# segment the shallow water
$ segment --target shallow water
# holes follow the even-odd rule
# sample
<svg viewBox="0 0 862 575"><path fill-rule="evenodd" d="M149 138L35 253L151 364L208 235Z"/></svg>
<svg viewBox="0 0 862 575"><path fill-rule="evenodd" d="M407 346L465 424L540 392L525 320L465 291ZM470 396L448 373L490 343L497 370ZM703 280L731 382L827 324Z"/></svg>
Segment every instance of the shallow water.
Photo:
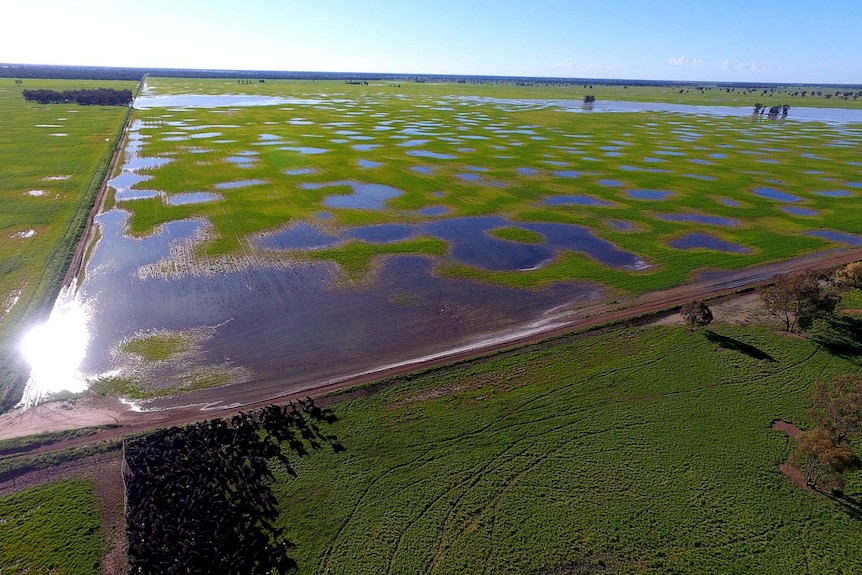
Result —
<svg viewBox="0 0 862 575"><path fill-rule="evenodd" d="M589 196L583 195L577 195L575 196L556 196L549 198L544 201L545 204L553 206L566 205L578 205L603 207L612 205L610 202Z"/></svg>
<svg viewBox="0 0 862 575"><path fill-rule="evenodd" d="M633 199L657 201L663 200L670 196L674 192L657 190L637 189L632 190L627 190L627 195Z"/></svg>
<svg viewBox="0 0 862 575"><path fill-rule="evenodd" d="M685 214L658 214L657 217L662 220L676 222L690 222L729 227L735 227L740 224L739 220L725 217L712 215L691 213Z"/></svg>
<svg viewBox="0 0 862 575"><path fill-rule="evenodd" d="M411 150L407 152L408 155L416 157L425 157L437 159L442 159L447 160L456 158L456 156L451 154L439 153L426 150Z"/></svg>
<svg viewBox="0 0 862 575"><path fill-rule="evenodd" d="M366 183L351 181L337 181L322 183L304 183L299 186L303 189L312 190L333 187L349 187L354 193L346 195L332 195L324 198L323 202L325 206L332 208L363 209L379 210L385 208L387 200L403 195L403 190L382 184Z"/></svg>
<svg viewBox="0 0 862 575"><path fill-rule="evenodd" d="M754 189L754 194L762 197L781 202L793 203L802 201L802 198L789 193L772 188L766 187L759 187Z"/></svg>
<svg viewBox="0 0 862 575"><path fill-rule="evenodd" d="M220 190L235 189L254 186L263 184L268 182L266 180L260 179L248 179L246 180L240 180L236 181L219 183L214 186L215 188Z"/></svg>
<svg viewBox="0 0 862 575"><path fill-rule="evenodd" d="M862 236L848 233L829 230L812 230L806 233L809 235L819 237L828 240L853 246L862 246Z"/></svg>
<svg viewBox="0 0 862 575"><path fill-rule="evenodd" d="M208 192L191 192L189 193L185 193L168 195L165 200L167 204L172 206L192 204L202 203L214 201L221 198L216 194Z"/></svg>

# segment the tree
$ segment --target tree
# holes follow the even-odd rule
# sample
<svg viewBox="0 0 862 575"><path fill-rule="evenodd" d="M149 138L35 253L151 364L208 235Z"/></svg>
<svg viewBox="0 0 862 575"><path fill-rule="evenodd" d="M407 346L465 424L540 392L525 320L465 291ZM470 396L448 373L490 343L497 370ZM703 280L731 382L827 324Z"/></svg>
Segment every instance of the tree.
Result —
<svg viewBox="0 0 862 575"><path fill-rule="evenodd" d="M812 271L775 276L772 283L758 289L759 294L770 314L782 320L785 326L785 331L794 332L799 329L808 327L816 319L826 317L832 313L840 300L839 296L827 292L821 284L821 278Z"/></svg>
<svg viewBox="0 0 862 575"><path fill-rule="evenodd" d="M839 280L847 283L855 287L862 287L862 261L857 261L849 264L842 269L836 274Z"/></svg>
<svg viewBox="0 0 862 575"><path fill-rule="evenodd" d="M797 437L797 447L790 457L789 462L805 474L806 485L814 489L820 484L825 484L831 487L842 486L844 473L858 468L860 461L849 445L845 443L836 443L830 434L822 429L817 428L810 431L803 433Z"/></svg>
<svg viewBox="0 0 862 575"><path fill-rule="evenodd" d="M848 374L834 378L831 382L823 381L816 382L813 390L807 397L811 404L810 413L815 424L823 428L832 438L835 443L841 443L858 434L862 428L862 374Z"/></svg>
<svg viewBox="0 0 862 575"><path fill-rule="evenodd" d="M705 302L696 300L687 303L680 309L680 315L692 331L696 326L705 326L712 322L713 318L713 314Z"/></svg>

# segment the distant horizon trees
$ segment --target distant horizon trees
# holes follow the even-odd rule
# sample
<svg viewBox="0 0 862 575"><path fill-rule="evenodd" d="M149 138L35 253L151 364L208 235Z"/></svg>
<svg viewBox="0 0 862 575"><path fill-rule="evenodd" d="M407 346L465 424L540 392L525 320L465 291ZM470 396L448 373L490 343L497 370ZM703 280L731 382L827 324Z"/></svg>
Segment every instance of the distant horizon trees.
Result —
<svg viewBox="0 0 862 575"><path fill-rule="evenodd" d="M90 89L57 91L44 89L22 90L22 95L26 101L34 101L40 104L74 103L81 105L120 106L130 106L134 98L131 89L120 90L107 88Z"/></svg>

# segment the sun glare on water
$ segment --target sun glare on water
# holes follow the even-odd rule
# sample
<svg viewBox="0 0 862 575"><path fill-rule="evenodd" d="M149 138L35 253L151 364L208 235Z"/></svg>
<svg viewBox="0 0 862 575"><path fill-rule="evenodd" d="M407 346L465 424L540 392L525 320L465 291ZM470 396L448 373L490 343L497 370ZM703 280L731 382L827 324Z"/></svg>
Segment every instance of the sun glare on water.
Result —
<svg viewBox="0 0 862 575"><path fill-rule="evenodd" d="M80 366L85 356L90 337L87 310L81 302L62 293L47 322L34 327L26 334L21 343L20 351L31 367L31 372L20 404L25 408L34 406L51 394L63 391L75 393L83 392L87 387L86 380L80 370Z"/></svg>

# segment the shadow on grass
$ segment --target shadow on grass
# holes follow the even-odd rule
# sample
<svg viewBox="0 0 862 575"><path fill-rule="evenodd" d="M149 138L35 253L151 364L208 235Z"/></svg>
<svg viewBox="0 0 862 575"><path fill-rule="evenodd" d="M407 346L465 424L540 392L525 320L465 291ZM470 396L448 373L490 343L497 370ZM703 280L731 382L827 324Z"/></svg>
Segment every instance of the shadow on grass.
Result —
<svg viewBox="0 0 862 575"><path fill-rule="evenodd" d="M862 358L862 319L845 315L828 318L816 333L812 335L812 339L834 355L848 359L858 363Z"/></svg>
<svg viewBox="0 0 862 575"><path fill-rule="evenodd" d="M844 512L854 519L862 521L862 501L853 497L848 496L845 494L837 494L828 492L815 487L815 491L824 495L828 498L838 503Z"/></svg>
<svg viewBox="0 0 862 575"><path fill-rule="evenodd" d="M762 360L772 362L776 361L772 356L754 346L714 332L710 330L705 330L705 335L708 340L724 348L740 352L753 358L758 360Z"/></svg>

